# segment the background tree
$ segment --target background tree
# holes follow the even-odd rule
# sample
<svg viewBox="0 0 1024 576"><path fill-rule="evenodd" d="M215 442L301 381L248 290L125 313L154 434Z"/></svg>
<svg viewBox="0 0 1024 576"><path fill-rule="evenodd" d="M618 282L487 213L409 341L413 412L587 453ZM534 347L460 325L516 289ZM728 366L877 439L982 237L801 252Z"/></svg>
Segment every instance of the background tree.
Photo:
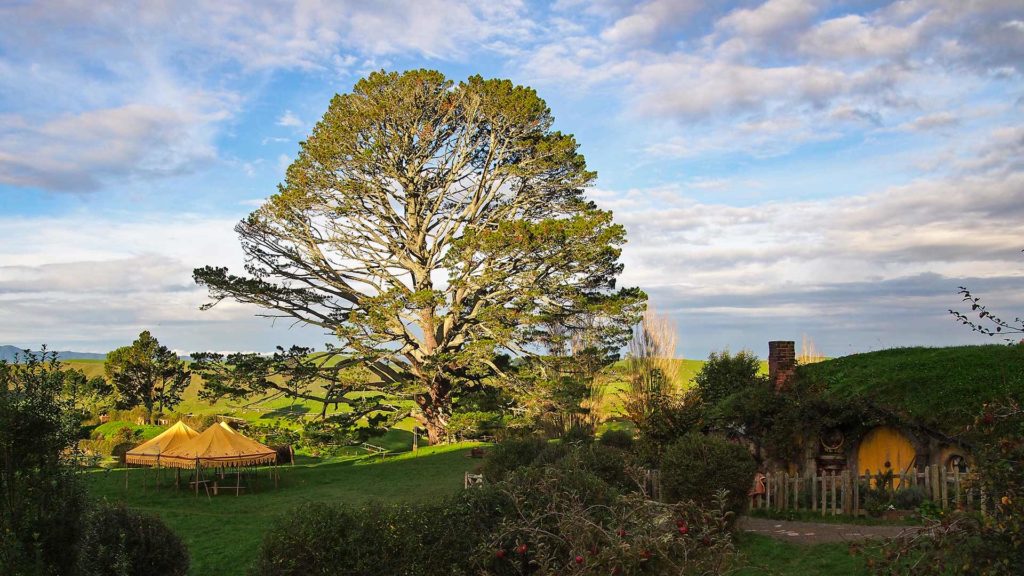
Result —
<svg viewBox="0 0 1024 576"><path fill-rule="evenodd" d="M760 367L760 359L753 353L745 350L733 355L727 350L719 352L711 352L707 360L694 378L695 387L703 403L713 405L732 394L753 388L764 378L759 375Z"/></svg>
<svg viewBox="0 0 1024 576"><path fill-rule="evenodd" d="M109 383L101 376L88 377L82 370L66 370L67 375L64 379L63 388L63 396L69 400L75 408L85 413L94 414L100 412L110 405L113 390Z"/></svg>
<svg viewBox="0 0 1024 576"><path fill-rule="evenodd" d="M195 281L209 288L213 305L224 299L260 305L270 317L283 317L324 329L339 340L320 364L331 372L342 366L365 365L375 374L378 389L414 399L431 441L442 438L454 395L468 385L504 373L493 359L503 353L533 357L547 325L571 323L583 315L601 315L608 337L624 342L645 297L638 289L614 291L625 230L584 197L583 190L595 181L573 137L553 130L550 110L532 89L476 76L456 84L434 70L399 73L377 72L358 82L350 94L337 95L299 152L277 193L236 227L248 260L246 277L230 274L226 268L206 267L195 270ZM329 401L367 384L329 380L294 391L296 396ZM296 365L292 356L273 369L284 375ZM325 385L336 396L328 397L317 390ZM219 371L227 382L231 371Z"/></svg>
<svg viewBox="0 0 1024 576"><path fill-rule="evenodd" d="M175 407L181 400L181 396L190 381L191 375L184 362L180 360L174 352L163 346L147 331L143 331L131 345L116 349L108 354L105 365L105 373L113 389L118 406L128 408L141 405L146 408L149 422L153 423L154 407L158 407L161 412L165 409Z"/></svg>

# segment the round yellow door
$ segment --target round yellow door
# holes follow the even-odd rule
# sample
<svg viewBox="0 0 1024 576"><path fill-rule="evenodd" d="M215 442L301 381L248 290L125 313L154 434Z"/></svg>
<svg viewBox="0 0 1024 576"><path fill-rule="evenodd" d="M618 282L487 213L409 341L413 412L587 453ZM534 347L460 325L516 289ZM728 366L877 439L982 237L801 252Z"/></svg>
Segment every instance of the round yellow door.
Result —
<svg viewBox="0 0 1024 576"><path fill-rule="evenodd" d="M897 429L887 426L881 426L873 429L864 437L858 448L857 460L858 474L869 473L873 475L890 471L897 477L900 473L907 472L914 464L916 452L910 440Z"/></svg>

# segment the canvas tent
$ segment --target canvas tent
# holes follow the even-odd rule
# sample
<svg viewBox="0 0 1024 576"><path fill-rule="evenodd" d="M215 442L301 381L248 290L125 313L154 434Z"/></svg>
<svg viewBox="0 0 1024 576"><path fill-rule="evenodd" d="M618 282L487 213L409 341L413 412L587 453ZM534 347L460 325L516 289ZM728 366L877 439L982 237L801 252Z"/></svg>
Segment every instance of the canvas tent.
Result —
<svg viewBox="0 0 1024 576"><path fill-rule="evenodd" d="M256 466L263 464L272 464L276 462L276 451L233 430L223 422L209 427L197 436L164 452L161 457L161 465L182 468L215 468Z"/></svg>
<svg viewBox="0 0 1024 576"><path fill-rule="evenodd" d="M180 421L157 436L129 450L125 455L125 463L146 466L154 466L165 465L162 461L162 456L169 451L188 442L200 434L193 429Z"/></svg>

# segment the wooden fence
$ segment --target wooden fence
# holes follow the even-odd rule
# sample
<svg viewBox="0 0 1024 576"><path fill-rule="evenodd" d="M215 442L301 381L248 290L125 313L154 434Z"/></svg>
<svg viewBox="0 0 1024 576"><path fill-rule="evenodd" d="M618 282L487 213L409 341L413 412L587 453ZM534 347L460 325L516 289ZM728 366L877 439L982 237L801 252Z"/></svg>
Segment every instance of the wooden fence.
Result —
<svg viewBox="0 0 1024 576"><path fill-rule="evenodd" d="M924 498L930 499L943 509L957 509L980 510L984 515L987 503L984 490L974 486L975 476L938 466L929 466L920 471L909 471L893 475L873 474L853 475L850 471L830 472L817 476L801 476L778 473L766 474L764 480L764 493L751 496L751 509L808 510L827 515L849 514L856 515L864 512L864 487L880 487L894 495L898 492L912 488L919 488L923 493Z"/></svg>

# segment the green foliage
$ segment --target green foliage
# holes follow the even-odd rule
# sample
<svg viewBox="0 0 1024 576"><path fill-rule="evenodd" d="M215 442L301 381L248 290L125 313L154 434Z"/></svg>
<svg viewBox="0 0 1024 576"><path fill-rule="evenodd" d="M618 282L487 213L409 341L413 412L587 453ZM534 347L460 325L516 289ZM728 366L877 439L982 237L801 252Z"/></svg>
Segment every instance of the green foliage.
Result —
<svg viewBox="0 0 1024 576"><path fill-rule="evenodd" d="M482 473L489 482L495 482L503 480L512 472L517 469L531 464L548 446L548 442L542 439L531 437L509 439L492 447L482 467Z"/></svg>
<svg viewBox="0 0 1024 576"><path fill-rule="evenodd" d="M300 432L290 428L276 425L258 425L251 425L247 432L251 437L268 446L294 446L298 444L300 439Z"/></svg>
<svg viewBox="0 0 1024 576"><path fill-rule="evenodd" d="M758 357L751 352L745 350L733 355L726 350L721 352L712 352L703 366L694 379L697 391L701 399L705 404L714 405L727 397L739 392L743 392L760 384L765 378L759 374L761 362Z"/></svg>
<svg viewBox="0 0 1024 576"><path fill-rule="evenodd" d="M79 421L72 401L63 394L67 379L77 377L64 369L54 354L45 352L38 354L28 353L17 366L0 361L0 496L0 573L11 575L69 574L75 557L70 552L78 536L78 520L84 505L84 492L76 476L71 459L79 430Z"/></svg>
<svg viewBox="0 0 1024 576"><path fill-rule="evenodd" d="M412 70L401 73L376 72L357 82L350 93L337 95L300 149L276 195L237 225L247 259L246 276L230 274L226 268L209 266L194 270L195 281L209 288L212 304L227 299L258 305L274 314L324 329L338 337L337 347L329 350L349 363L369 366L377 380L357 384L413 398L433 443L443 438L454 399L470 388L503 385L499 359L507 351L530 357L550 325L571 326L586 318L601 318L598 350L620 348L647 297L637 289L615 289L626 231L583 195L596 176L589 170L573 136L554 131L551 111L534 90L506 81L473 76L457 84L435 70ZM331 399L308 388L284 393L327 403ZM290 382L294 366L276 362L273 372Z"/></svg>
<svg viewBox="0 0 1024 576"><path fill-rule="evenodd" d="M734 551L728 527L732 514L720 506L704 509L692 504L664 504L645 499L638 494L618 495L596 476L586 471L557 467L532 467L518 471L509 481L493 487L509 501L496 529L488 536L486 544L478 550L474 560L483 574L506 575L535 573L588 575L625 574L726 574L734 561Z"/></svg>
<svg viewBox="0 0 1024 576"><path fill-rule="evenodd" d="M475 439L485 435L493 435L502 425L501 414L497 412L490 412L472 411L470 412L461 412L453 414L449 420L447 427L447 432L452 435L467 439Z"/></svg>
<svg viewBox="0 0 1024 576"><path fill-rule="evenodd" d="M473 551L475 534L465 530L474 520L462 509L446 502L440 505L413 505L372 503L359 507L328 504L306 505L282 517L264 539L257 561L250 573L265 576L345 575L356 576L434 574L468 574L461 565Z"/></svg>
<svg viewBox="0 0 1024 576"><path fill-rule="evenodd" d="M598 440L601 445L620 449L626 451L632 450L634 443L633 433L623 430L609 429L602 433Z"/></svg>
<svg viewBox="0 0 1024 576"><path fill-rule="evenodd" d="M134 576L144 574L154 576L184 576L189 570L189 555L181 539L158 518L137 513L121 505L99 503L92 506L84 518L81 538L78 545L77 574L81 576Z"/></svg>
<svg viewBox="0 0 1024 576"><path fill-rule="evenodd" d="M115 349L106 356L105 373L112 386L117 404L121 408L130 408L136 406L144 406L147 412L148 421L153 424L154 408L158 407L159 411L172 408L181 402L183 392L190 382L191 376L184 362L179 360L176 354L165 346L161 346L149 331L143 331L131 345Z"/></svg>
<svg viewBox="0 0 1024 576"><path fill-rule="evenodd" d="M690 500L710 506L719 490L728 491L729 509L740 512L744 507L748 491L751 487L756 468L755 460L744 447L733 443L719 436L690 433L681 438L666 449L662 457L660 469L663 496L670 501L685 501Z"/></svg>
<svg viewBox="0 0 1024 576"><path fill-rule="evenodd" d="M639 436L636 450L639 461L652 468L658 466L665 448L682 436L700 429L704 421L705 413L704 406L692 395L688 395L680 400L672 401L667 400L655 405L639 430Z"/></svg>

